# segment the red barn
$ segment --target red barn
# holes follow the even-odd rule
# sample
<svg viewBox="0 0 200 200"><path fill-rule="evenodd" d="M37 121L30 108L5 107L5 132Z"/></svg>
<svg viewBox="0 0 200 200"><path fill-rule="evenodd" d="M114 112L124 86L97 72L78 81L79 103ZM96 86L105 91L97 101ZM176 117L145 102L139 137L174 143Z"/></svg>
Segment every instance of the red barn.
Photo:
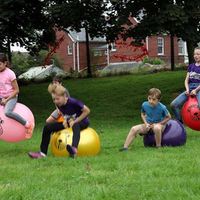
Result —
<svg viewBox="0 0 200 200"><path fill-rule="evenodd" d="M121 39L116 40L115 43L109 44L108 45L105 38L99 38L89 39L90 43L90 51L91 65L97 67L102 67L107 65L111 63L123 62L138 61L142 60L147 55L151 58L159 58L163 60L167 63L170 63L170 36L166 34L148 37L144 42L144 46L140 47L136 47L132 45L133 38L129 38L125 41ZM83 28L80 32L72 31L57 31L56 35L58 42L62 37L63 39L56 51L56 55L57 54L65 71L80 71L87 68L86 46L85 31ZM175 58L175 63L184 63L186 56L186 43L174 36ZM136 20L132 18L129 19L133 27L137 24Z"/></svg>
<svg viewBox="0 0 200 200"><path fill-rule="evenodd" d="M56 33L56 37L59 42L59 38L64 38L63 39L56 51L57 56L58 56L61 63L61 65L65 71L69 71L73 70L76 71L80 71L86 68L87 66L86 47L85 30L81 28L81 32L69 31L70 32L64 31L57 31ZM95 38L92 40L91 38L89 39L90 43L91 65L95 65L93 66L100 65L106 65L107 63L105 57L105 50L107 49L106 42L105 38Z"/></svg>

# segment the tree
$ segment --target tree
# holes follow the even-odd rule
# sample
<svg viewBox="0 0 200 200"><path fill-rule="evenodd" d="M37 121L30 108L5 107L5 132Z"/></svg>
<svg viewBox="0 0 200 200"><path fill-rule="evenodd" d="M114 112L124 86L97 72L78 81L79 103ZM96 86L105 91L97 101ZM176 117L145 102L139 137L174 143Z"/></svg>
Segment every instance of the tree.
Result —
<svg viewBox="0 0 200 200"><path fill-rule="evenodd" d="M105 17L106 12L108 12L110 8L108 6L108 2L110 1L103 0L105 1L99 0L55 0L53 1L49 1L49 6L50 4L49 11L47 12L51 13L54 23L61 27L68 28L72 29L73 30L80 31L81 28L84 28L86 33L86 47L87 63L88 77L92 77L92 73L90 64L89 41L89 36L90 38L99 37L103 37L107 36L109 32L108 30L109 24L111 20L108 22ZM114 13L110 12L106 15L112 16L113 14Z"/></svg>
<svg viewBox="0 0 200 200"><path fill-rule="evenodd" d="M1 31L0 40L0 50L8 53L10 60L11 60L10 44L16 43L24 47L33 52L39 49L43 46L45 41L50 41L50 34L48 34L48 39L43 37L43 31L48 30L52 23L51 24L50 16L45 11L47 6L46 1L38 0L1 0L0 13L0 33ZM51 33L51 38L53 38L52 35Z"/></svg>
<svg viewBox="0 0 200 200"><path fill-rule="evenodd" d="M200 40L200 11L200 0L189 1L191 0L154 0L150 1L146 0L142 0L126 1L122 0L120 1L112 1L115 6L117 13L119 19L120 17L122 24L130 14L138 19L141 22L135 27L130 28L123 36L126 37L134 36L137 42L139 42L148 36L154 35L160 33L169 33L172 37L176 36L182 39L187 42L187 47L189 58L189 63L193 62L193 50L194 48Z"/></svg>

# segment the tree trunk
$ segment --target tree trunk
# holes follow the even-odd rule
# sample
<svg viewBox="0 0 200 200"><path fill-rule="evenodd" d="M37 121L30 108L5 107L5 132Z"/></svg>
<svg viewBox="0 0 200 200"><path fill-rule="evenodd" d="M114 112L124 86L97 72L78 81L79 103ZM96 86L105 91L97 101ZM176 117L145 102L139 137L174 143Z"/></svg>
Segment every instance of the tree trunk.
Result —
<svg viewBox="0 0 200 200"><path fill-rule="evenodd" d="M87 77L92 77L91 64L90 58L90 54L89 39L89 35L87 27L85 27L86 39L86 51L87 65Z"/></svg>
<svg viewBox="0 0 200 200"><path fill-rule="evenodd" d="M175 67L175 61L174 48L174 36L172 33L170 36L170 41L171 55L171 71L174 71Z"/></svg>
<svg viewBox="0 0 200 200"><path fill-rule="evenodd" d="M197 45L193 42L189 40L185 42L187 43L187 48L188 56L189 64L193 63L194 61L193 55L194 49L196 46Z"/></svg>

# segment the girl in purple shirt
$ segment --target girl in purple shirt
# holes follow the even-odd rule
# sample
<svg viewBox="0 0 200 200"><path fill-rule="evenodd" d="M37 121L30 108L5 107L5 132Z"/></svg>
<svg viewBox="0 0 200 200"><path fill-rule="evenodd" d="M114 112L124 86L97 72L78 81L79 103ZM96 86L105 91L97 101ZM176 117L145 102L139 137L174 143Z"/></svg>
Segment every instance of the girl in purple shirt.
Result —
<svg viewBox="0 0 200 200"><path fill-rule="evenodd" d="M67 96L66 89L62 86L60 85L50 84L48 90L51 95L54 102L58 110L61 112L65 119L63 123L61 122L56 122L48 123L44 126L43 130L42 139L39 152L29 152L28 155L32 158L41 158L46 156L50 139L52 133L66 128L71 127L73 131L72 145L68 145L67 144L66 149L71 157L74 158L77 153L77 150L80 139L80 131L88 127L89 125L89 121L88 116L90 112L89 108L80 101L76 99Z"/></svg>
<svg viewBox="0 0 200 200"><path fill-rule="evenodd" d="M178 121L182 122L181 112L181 108L183 105L187 100L189 95L195 96L197 97L199 109L200 107L200 47L198 47L194 49L194 57L195 63L189 65L188 68L187 74L185 80L185 89L187 90L182 93L171 102L171 107L174 114L177 120L180 120Z"/></svg>

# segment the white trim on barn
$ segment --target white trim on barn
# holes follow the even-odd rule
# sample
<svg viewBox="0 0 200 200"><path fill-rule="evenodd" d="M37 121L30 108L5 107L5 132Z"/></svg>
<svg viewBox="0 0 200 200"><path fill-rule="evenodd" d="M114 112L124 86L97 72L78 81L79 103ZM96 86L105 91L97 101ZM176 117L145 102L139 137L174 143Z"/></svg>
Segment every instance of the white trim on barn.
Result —
<svg viewBox="0 0 200 200"><path fill-rule="evenodd" d="M107 53L106 56L107 54L107 65L111 64L110 63L110 57L109 44L107 44L107 51L106 49Z"/></svg>
<svg viewBox="0 0 200 200"><path fill-rule="evenodd" d="M185 55L184 56L184 63L189 63L188 54L187 48L187 44L188 43L184 42Z"/></svg>
<svg viewBox="0 0 200 200"><path fill-rule="evenodd" d="M79 73L80 69L80 59L79 48L79 44L78 35L77 37L77 69Z"/></svg>
<svg viewBox="0 0 200 200"><path fill-rule="evenodd" d="M75 41L71 35L69 34L71 33L67 33L70 38L72 41L72 42L76 42Z"/></svg>
<svg viewBox="0 0 200 200"><path fill-rule="evenodd" d="M149 37L147 35L146 40L146 48L148 52L149 49Z"/></svg>
<svg viewBox="0 0 200 200"><path fill-rule="evenodd" d="M75 52L75 42L73 42L73 64L74 72L76 69L76 65Z"/></svg>

